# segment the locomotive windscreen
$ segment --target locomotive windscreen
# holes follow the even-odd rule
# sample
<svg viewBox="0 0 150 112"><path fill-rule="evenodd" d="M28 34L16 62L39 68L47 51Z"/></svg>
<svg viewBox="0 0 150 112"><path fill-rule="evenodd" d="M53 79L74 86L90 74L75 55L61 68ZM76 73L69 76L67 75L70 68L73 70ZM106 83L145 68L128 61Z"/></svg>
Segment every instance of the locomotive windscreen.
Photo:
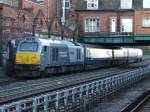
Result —
<svg viewBox="0 0 150 112"><path fill-rule="evenodd" d="M26 52L37 52L38 48L38 43L34 42L25 42L21 44L19 50L19 51Z"/></svg>

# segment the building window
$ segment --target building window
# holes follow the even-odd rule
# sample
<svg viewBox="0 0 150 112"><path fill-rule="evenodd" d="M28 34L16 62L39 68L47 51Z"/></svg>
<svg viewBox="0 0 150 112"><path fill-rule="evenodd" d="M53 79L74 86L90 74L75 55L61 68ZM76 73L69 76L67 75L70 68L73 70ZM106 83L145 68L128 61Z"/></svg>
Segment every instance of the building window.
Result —
<svg viewBox="0 0 150 112"><path fill-rule="evenodd" d="M111 17L110 20L110 32L116 32L116 24L117 22L116 17Z"/></svg>
<svg viewBox="0 0 150 112"><path fill-rule="evenodd" d="M150 0L143 0L143 8L150 8Z"/></svg>
<svg viewBox="0 0 150 112"><path fill-rule="evenodd" d="M133 20L131 19L121 19L121 32L133 32Z"/></svg>
<svg viewBox="0 0 150 112"><path fill-rule="evenodd" d="M131 9L132 7L132 0L121 0L121 9Z"/></svg>
<svg viewBox="0 0 150 112"><path fill-rule="evenodd" d="M0 0L0 4L1 3L13 6L17 6L18 8L18 0Z"/></svg>
<svg viewBox="0 0 150 112"><path fill-rule="evenodd" d="M146 18L144 18L143 21L143 27L150 27L150 17Z"/></svg>
<svg viewBox="0 0 150 112"><path fill-rule="evenodd" d="M87 9L98 9L98 0L87 0Z"/></svg>
<svg viewBox="0 0 150 112"><path fill-rule="evenodd" d="M85 32L99 32L100 30L100 20L97 18L88 18L86 19L85 20Z"/></svg>
<svg viewBox="0 0 150 112"><path fill-rule="evenodd" d="M44 2L44 0L36 0L36 2L40 3Z"/></svg>
<svg viewBox="0 0 150 112"><path fill-rule="evenodd" d="M70 9L70 0L65 0L65 7L66 9Z"/></svg>

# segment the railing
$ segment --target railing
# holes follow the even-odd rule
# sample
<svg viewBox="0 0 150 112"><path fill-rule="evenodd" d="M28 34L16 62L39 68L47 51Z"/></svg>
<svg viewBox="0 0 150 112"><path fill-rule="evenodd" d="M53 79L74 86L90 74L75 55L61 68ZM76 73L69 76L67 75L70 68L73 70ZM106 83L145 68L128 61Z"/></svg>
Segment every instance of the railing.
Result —
<svg viewBox="0 0 150 112"><path fill-rule="evenodd" d="M0 112L28 112L26 111L38 112L42 111L43 112L66 112L77 111L86 112L87 107L91 105L89 103L98 101L98 100L107 95L112 93L117 90L144 78L145 77L147 77L149 72L150 72L150 66L142 68L141 68L125 73L120 74L102 79L80 85L77 85L69 88L65 88L61 90L55 91L47 94L43 94L39 96L37 96L30 98L18 101L0 106Z"/></svg>
<svg viewBox="0 0 150 112"><path fill-rule="evenodd" d="M80 32L80 37L91 37L89 36L94 37L121 37L132 36L135 34L132 32Z"/></svg>

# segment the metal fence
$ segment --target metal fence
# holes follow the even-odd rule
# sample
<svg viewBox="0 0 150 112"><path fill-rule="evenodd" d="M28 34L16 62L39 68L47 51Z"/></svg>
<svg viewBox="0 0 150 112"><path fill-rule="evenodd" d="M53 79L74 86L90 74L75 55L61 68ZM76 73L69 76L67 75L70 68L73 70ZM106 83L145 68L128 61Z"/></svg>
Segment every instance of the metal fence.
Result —
<svg viewBox="0 0 150 112"><path fill-rule="evenodd" d="M149 72L150 72L150 66L142 68L141 68L125 73L120 74L102 79L87 83L81 85L77 85L73 87L68 88L64 88L64 89L52 92L47 94L43 94L39 96L34 96L36 97L29 98L0 106L0 112L86 112L86 108L87 110L89 106L90 108L90 104L96 102L105 96L112 93L117 90L118 90L123 87L133 83L144 78L145 77L147 77Z"/></svg>

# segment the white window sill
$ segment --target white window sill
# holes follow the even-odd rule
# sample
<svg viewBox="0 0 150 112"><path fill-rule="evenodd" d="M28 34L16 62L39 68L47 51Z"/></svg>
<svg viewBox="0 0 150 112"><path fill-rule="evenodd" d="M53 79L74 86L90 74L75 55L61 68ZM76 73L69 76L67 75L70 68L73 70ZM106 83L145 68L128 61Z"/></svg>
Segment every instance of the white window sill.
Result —
<svg viewBox="0 0 150 112"><path fill-rule="evenodd" d="M87 8L87 10L97 10L99 8Z"/></svg>

